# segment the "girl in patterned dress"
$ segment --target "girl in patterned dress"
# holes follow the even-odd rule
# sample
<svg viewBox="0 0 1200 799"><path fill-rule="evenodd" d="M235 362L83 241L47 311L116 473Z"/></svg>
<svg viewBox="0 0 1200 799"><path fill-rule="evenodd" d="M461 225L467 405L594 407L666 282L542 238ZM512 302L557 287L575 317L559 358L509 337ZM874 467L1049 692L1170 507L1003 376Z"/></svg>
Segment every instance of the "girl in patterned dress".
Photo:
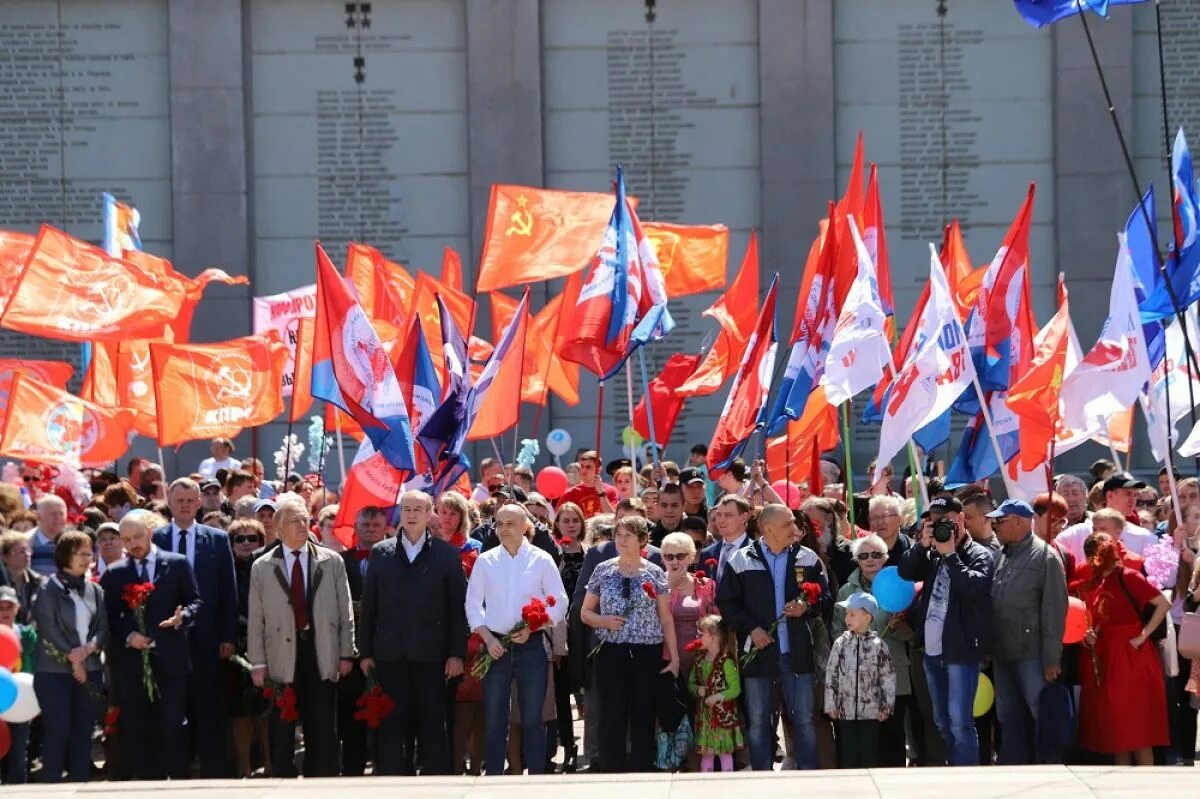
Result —
<svg viewBox="0 0 1200 799"><path fill-rule="evenodd" d="M689 675L689 691L700 700L696 712L696 738L697 750L701 756L701 772L714 771L714 756L719 757L722 771L729 772L733 770L732 752L743 748L744 742L736 700L741 692L741 680L738 668L737 642L732 628L717 615L709 615L697 622L703 656L697 658Z"/></svg>

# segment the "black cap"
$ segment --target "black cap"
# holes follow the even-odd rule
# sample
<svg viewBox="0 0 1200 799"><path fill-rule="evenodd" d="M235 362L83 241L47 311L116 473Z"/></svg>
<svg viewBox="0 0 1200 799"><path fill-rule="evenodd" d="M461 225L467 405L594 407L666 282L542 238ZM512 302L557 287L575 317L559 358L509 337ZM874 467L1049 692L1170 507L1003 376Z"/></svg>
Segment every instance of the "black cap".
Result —
<svg viewBox="0 0 1200 799"><path fill-rule="evenodd" d="M693 446L690 451L691 454L702 455L707 455L708 449L707 445L701 443Z"/></svg>
<svg viewBox="0 0 1200 799"><path fill-rule="evenodd" d="M939 497L930 501L929 508L930 513L936 513L943 514L953 512L963 512L963 506L960 500L953 497Z"/></svg>
<svg viewBox="0 0 1200 799"><path fill-rule="evenodd" d="M1105 480L1103 486L1103 491L1106 492L1124 489L1140 489L1148 486L1145 482L1138 480L1128 473L1118 473Z"/></svg>
<svg viewBox="0 0 1200 799"><path fill-rule="evenodd" d="M701 470L691 467L680 470L679 481L681 485L686 485L694 481L704 482L704 477Z"/></svg>
<svg viewBox="0 0 1200 799"><path fill-rule="evenodd" d="M707 523L705 519L700 516L684 516L680 526L681 531L693 530L701 532L707 531Z"/></svg>
<svg viewBox="0 0 1200 799"><path fill-rule="evenodd" d="M619 458L608 463L605 468L606 473L610 476L614 476L619 469L633 466L629 458Z"/></svg>
<svg viewBox="0 0 1200 799"><path fill-rule="evenodd" d="M214 479L210 479L203 482L201 486L201 491L203 492L213 488L220 490L222 487L219 481Z"/></svg>
<svg viewBox="0 0 1200 799"><path fill-rule="evenodd" d="M527 501L527 495L525 491L519 487L505 484L498 487L491 492L493 496L501 496L508 501L510 499L523 504Z"/></svg>

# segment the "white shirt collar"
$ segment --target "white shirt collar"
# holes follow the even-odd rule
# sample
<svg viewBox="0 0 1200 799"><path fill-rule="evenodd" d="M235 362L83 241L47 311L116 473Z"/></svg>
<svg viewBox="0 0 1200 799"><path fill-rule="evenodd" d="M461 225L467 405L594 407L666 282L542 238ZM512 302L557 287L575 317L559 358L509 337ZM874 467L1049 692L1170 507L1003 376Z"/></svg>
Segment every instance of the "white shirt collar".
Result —
<svg viewBox="0 0 1200 799"><path fill-rule="evenodd" d="M748 534L744 531L738 538L733 540L732 542L728 542L723 539L721 544L731 543L733 549L737 549L742 547L746 540Z"/></svg>
<svg viewBox="0 0 1200 799"><path fill-rule="evenodd" d="M410 562L413 561L423 548L429 537L429 530L424 531L415 543L411 542L403 530L401 530L398 536Z"/></svg>

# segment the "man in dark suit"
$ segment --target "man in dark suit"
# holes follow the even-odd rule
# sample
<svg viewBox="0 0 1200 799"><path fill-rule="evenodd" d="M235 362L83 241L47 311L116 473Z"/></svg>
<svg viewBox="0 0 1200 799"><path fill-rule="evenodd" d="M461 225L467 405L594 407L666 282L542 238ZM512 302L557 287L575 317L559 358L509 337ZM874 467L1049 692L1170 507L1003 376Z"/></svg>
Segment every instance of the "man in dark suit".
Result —
<svg viewBox="0 0 1200 799"><path fill-rule="evenodd" d="M361 609L360 650L364 675L373 668L384 691L392 697L397 707L379 728L377 774L394 775L405 771L407 728L415 721L422 774L450 774L447 734L446 681L462 676L468 633L465 609L466 582L457 549L430 534L428 525L433 512L432 497L419 491L407 491L400 500L401 534L372 548L366 572ZM542 753L530 753L530 757L543 757Z"/></svg>
<svg viewBox="0 0 1200 799"><path fill-rule="evenodd" d="M142 779L184 779L190 776L184 726L191 658L187 633L194 625L202 604L194 576L186 558L154 546L144 515L137 510L123 517L119 529L128 558L108 569L101 580L111 635L110 657L117 703L122 709L121 736L131 777ZM127 605L123 596L126 586L148 582L154 586L145 605L145 635L139 630L133 610ZM144 683L142 651L151 650L151 665L159 696L151 703ZM216 692L212 683L207 686L210 695Z"/></svg>
<svg viewBox="0 0 1200 799"><path fill-rule="evenodd" d="M747 531L751 506L747 500L739 495L727 494L717 504L711 513L716 519L716 525L720 540L702 550L698 559L699 564L709 578L718 581L724 576L725 567L734 553L752 543Z"/></svg>
<svg viewBox="0 0 1200 799"><path fill-rule="evenodd" d="M359 645L361 649L361 623L360 612L364 580L368 566L368 557L374 545L395 534L389 523L389 515L386 509L375 506L366 506L357 513L355 526L356 548L343 552ZM356 703L365 688L364 674L356 669L338 682L338 730L341 743L343 776L360 776L364 773L368 754L366 723L355 719Z"/></svg>
<svg viewBox="0 0 1200 799"><path fill-rule="evenodd" d="M195 518L201 507L200 486L190 478L179 478L170 485L168 503L172 516L172 523L154 531L153 542L159 549L183 555L192 568L202 602L202 606L189 637L193 678L189 683L187 716L191 743L199 755L201 777L218 778L227 776L225 741L227 724L222 692L212 690L221 679L220 662L234 653L238 636L237 621L237 592L232 553L227 534L218 529L199 524Z"/></svg>

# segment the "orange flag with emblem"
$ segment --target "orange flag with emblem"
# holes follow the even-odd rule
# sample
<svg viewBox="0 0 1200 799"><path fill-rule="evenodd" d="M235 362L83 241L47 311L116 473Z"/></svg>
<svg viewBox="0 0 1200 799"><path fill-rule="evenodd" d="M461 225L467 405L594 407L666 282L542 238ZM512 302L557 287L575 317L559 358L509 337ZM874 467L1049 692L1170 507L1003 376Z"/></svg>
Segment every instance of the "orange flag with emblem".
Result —
<svg viewBox="0 0 1200 799"><path fill-rule="evenodd" d="M0 310L4 307L14 290L34 245L35 237L29 234L12 231L0 230Z"/></svg>
<svg viewBox="0 0 1200 799"><path fill-rule="evenodd" d="M458 291L463 291L463 270L460 257L456 250L448 246L444 248L443 254L441 278L444 283Z"/></svg>
<svg viewBox="0 0 1200 799"><path fill-rule="evenodd" d="M60 389L64 390L74 371L72 366L66 362L0 358L0 415L2 415L7 405L16 371L21 369L29 377Z"/></svg>
<svg viewBox="0 0 1200 799"><path fill-rule="evenodd" d="M560 317L564 294L559 294L528 321L528 334L524 342L524 363L522 389L522 401L537 405L546 405L548 392L552 391L570 407L578 404L579 364L565 362L558 356L554 345L562 324ZM515 314L519 302L499 292L492 292L490 296L492 305L492 341L498 341ZM568 280L579 280L575 275Z"/></svg>
<svg viewBox="0 0 1200 799"><path fill-rule="evenodd" d="M181 283L166 282L129 261L111 257L101 249L44 224L40 231L16 286L0 319L0 327L46 338L81 342L162 336L163 329L179 317L185 296Z"/></svg>
<svg viewBox="0 0 1200 799"><path fill-rule="evenodd" d="M813 457L819 458L819 453L830 450L837 446L839 439L836 407L829 404L825 399L823 386L817 386L810 395L800 419L788 422L787 434L767 439L766 460L769 480L774 481L784 479L799 483L810 479Z"/></svg>
<svg viewBox="0 0 1200 799"><path fill-rule="evenodd" d="M169 260L138 250L125 250L122 257L126 260L140 267L148 273L159 277L165 289L182 292L184 298L182 302L179 316L171 322L172 340L178 343L184 343L190 340L190 324L196 308L209 284L215 282L227 285L250 285L246 276L231 276L223 270L216 268L207 269L194 279L180 273L175 269Z"/></svg>
<svg viewBox="0 0 1200 799"><path fill-rule="evenodd" d="M158 413L158 443L164 446L195 440L235 436L241 429L268 423L283 412L282 379L288 353L287 346L274 337L252 336L209 345L182 345L156 342L149 345Z"/></svg>
<svg viewBox="0 0 1200 799"><path fill-rule="evenodd" d="M415 282L404 267L385 258L379 250L371 246L350 242L347 251L345 277L350 279L358 295L359 301L368 317L388 322L394 325L401 325L415 293Z"/></svg>
<svg viewBox="0 0 1200 799"><path fill-rule="evenodd" d="M728 228L723 225L684 225L650 221L643 223L643 231L653 244L664 279L667 296L671 298L720 289L725 285L729 235Z"/></svg>
<svg viewBox="0 0 1200 799"><path fill-rule="evenodd" d="M466 440L473 441L494 437L512 428L519 421L520 403L517 398L522 392L523 365L526 359L524 346L529 328L529 316L526 311L516 321L517 327L510 347L503 355L498 369L483 398ZM476 381L472 390L472 394L479 388L480 384ZM525 292L525 304L528 305L528 288ZM501 337L497 337L497 344L501 344Z"/></svg>
<svg viewBox="0 0 1200 799"><path fill-rule="evenodd" d="M483 292L563 277L583 270L595 255L613 211L614 196L610 193L564 191L512 185L494 184L491 191L488 218L476 289Z"/></svg>
<svg viewBox="0 0 1200 799"><path fill-rule="evenodd" d="M151 360L150 340L140 339L120 342L117 346L116 368L117 406L129 408L135 413L134 430L140 435L152 438L158 436L157 403L154 388L154 377Z"/></svg>
<svg viewBox="0 0 1200 799"><path fill-rule="evenodd" d="M64 390L37 380L21 370L13 378L0 446L0 455L58 465L83 466L104 466L120 458L127 450L133 415L130 410L104 408L71 395Z"/></svg>
<svg viewBox="0 0 1200 799"><path fill-rule="evenodd" d="M471 297L422 271L418 271L413 303L413 312L419 314L430 354L441 385L446 385L440 316L436 299L439 294L463 336L470 337L474 313L474 303Z"/></svg>
<svg viewBox="0 0 1200 799"><path fill-rule="evenodd" d="M725 293L701 314L714 319L722 330L696 370L675 392L681 396L705 396L716 392L726 380L737 371L757 318L759 303L759 264L756 234L752 231L745 255L738 274Z"/></svg>
<svg viewBox="0 0 1200 799"><path fill-rule="evenodd" d="M80 397L88 401L107 407L115 407L119 405L116 370L118 342L98 341L92 345L92 355L81 386Z"/></svg>

